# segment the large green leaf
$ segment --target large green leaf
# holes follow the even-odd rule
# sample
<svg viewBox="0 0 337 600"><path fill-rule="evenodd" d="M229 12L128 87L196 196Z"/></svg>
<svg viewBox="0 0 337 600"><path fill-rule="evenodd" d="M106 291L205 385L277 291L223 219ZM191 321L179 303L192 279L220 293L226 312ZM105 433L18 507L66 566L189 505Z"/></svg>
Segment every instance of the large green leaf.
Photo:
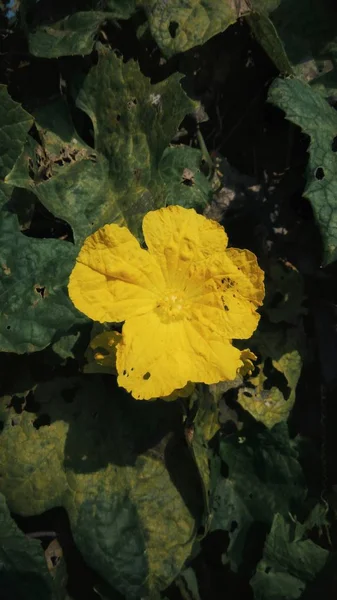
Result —
<svg viewBox="0 0 337 600"><path fill-rule="evenodd" d="M53 215L68 222L72 226L75 243L81 243L85 237L109 221L124 224L140 236L142 216L149 210L173 202L202 209L207 202L211 185L200 171L201 151L181 147L165 149L176 133L180 123L187 113L193 110L194 104L184 93L179 83L180 75L174 74L163 82L153 85L142 74L134 60L125 63L112 52L104 51L100 56L98 65L92 68L77 93L77 105L89 115L93 123L95 138L95 150L85 144L75 130L68 107L62 98L39 109L35 114L41 145L30 139L7 182L13 185L22 186L34 192L42 203ZM192 171L194 179L191 186L184 184L184 173Z"/></svg>
<svg viewBox="0 0 337 600"><path fill-rule="evenodd" d="M304 537L299 539L293 538L293 524L286 521L282 515L275 514L271 530L266 541L262 560L258 564L257 571L251 581L256 600L295 600L301 597L308 582L313 581L316 576L323 568L330 553Z"/></svg>
<svg viewBox="0 0 337 600"><path fill-rule="evenodd" d="M337 129L337 113L327 102L308 85L297 79L277 79L272 85L269 92L269 100L284 111L287 119L300 127L310 137L309 154L309 161L307 171L307 182L304 194L311 202L317 221L320 227L325 252L324 263L328 264L337 258L337 158L336 151Z"/></svg>
<svg viewBox="0 0 337 600"><path fill-rule="evenodd" d="M0 215L0 284L1 310L0 335L0 351L23 353L43 349L57 336L71 328L87 322L86 318L77 311L69 299L66 289L69 274L74 264L77 252L75 247L71 243L53 239L37 239L25 236L21 233L15 216L4 211Z"/></svg>
<svg viewBox="0 0 337 600"><path fill-rule="evenodd" d="M28 132L33 122L33 118L16 102L9 96L6 86L0 84L0 179L3 180L13 167L22 149Z"/></svg>
<svg viewBox="0 0 337 600"><path fill-rule="evenodd" d="M146 186L150 180L153 170L157 169L164 150L176 133L180 123L188 112L192 112L194 104L185 94L180 85L181 74L176 73L158 84L152 85L149 80L141 74L138 64L132 60L125 63L113 53L102 50L98 66L91 69L76 99L77 105L88 114L93 124L95 135L95 149L109 160L111 175L115 189L120 192L136 183L138 187Z"/></svg>
<svg viewBox="0 0 337 600"><path fill-rule="evenodd" d="M35 388L33 404L31 393L21 411L12 407L8 396L3 399L1 414L4 429L0 435L0 489L6 496L10 509L22 515L36 515L55 506L64 506L68 512L75 541L88 564L99 572L107 582L131 599L148 595L152 598L160 590L165 588L178 574L190 552L202 513L200 481L184 439L181 424L180 404L173 402L137 402L113 386L112 377L105 387L99 377L86 375L81 378L60 379L40 384Z"/></svg>
<svg viewBox="0 0 337 600"><path fill-rule="evenodd" d="M48 570L46 559L40 542L29 538L24 535L11 517L4 495L0 494L0 587L2 600L62 600L66 594L60 578L56 576L52 577ZM61 562L56 569L62 569Z"/></svg>
<svg viewBox="0 0 337 600"><path fill-rule="evenodd" d="M139 3L144 7L152 34L164 54L169 57L179 52L183 52L193 47L204 43L215 35L226 29L240 17L248 14L252 11L270 11L277 7L280 0L183 0L143 0Z"/></svg>
<svg viewBox="0 0 337 600"><path fill-rule="evenodd" d="M220 452L221 458L228 467L228 477L219 480L214 496L212 530L223 529L229 531L230 543L227 551L233 570L237 570L244 561L244 551L248 534L255 522L270 526L275 512L286 515L302 504L305 497L305 491L303 474L298 459L296 448L290 439L286 425L282 422L270 431L266 430L262 432L242 439L237 434L221 439Z"/></svg>

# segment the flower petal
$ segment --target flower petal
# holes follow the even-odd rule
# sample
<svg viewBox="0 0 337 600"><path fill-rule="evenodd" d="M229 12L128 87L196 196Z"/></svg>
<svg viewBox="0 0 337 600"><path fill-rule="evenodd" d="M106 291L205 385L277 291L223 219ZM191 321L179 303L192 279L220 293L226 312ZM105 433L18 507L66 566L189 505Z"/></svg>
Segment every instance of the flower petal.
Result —
<svg viewBox="0 0 337 600"><path fill-rule="evenodd" d="M239 370L240 375L244 376L252 374L254 370L255 366L253 361L257 361L257 356L252 352L249 349L245 349L241 351L241 360L243 361L243 365L242 366Z"/></svg>
<svg viewBox="0 0 337 600"><path fill-rule="evenodd" d="M240 351L232 346L230 342L219 335L216 330L212 332L200 322L186 319L174 320L170 322L163 322L158 312L152 312L145 315L129 319L123 326L122 339L117 348L117 360L118 384L128 390L136 399L148 399L167 396L176 389L184 387L189 381L193 382L216 383L222 380L234 379L238 368L242 367L241 355Z"/></svg>
<svg viewBox="0 0 337 600"><path fill-rule="evenodd" d="M141 248L138 242L128 229L114 224L109 224L100 229L86 239L77 258L76 264L71 274L68 289L71 300L78 309L94 320L102 322L120 322L131 316L145 313L154 307L160 286L164 286L164 280L159 266L149 253Z"/></svg>
<svg viewBox="0 0 337 600"><path fill-rule="evenodd" d="M246 339L250 337L257 327L260 317L256 310L257 306L261 304L264 296L263 273L257 264L257 260L254 254L246 250L229 249L225 253L214 255L206 265L200 265L196 270L193 277L194 287L189 298L190 305L189 310L194 318L203 323L210 331L217 330L219 334L228 339Z"/></svg>
<svg viewBox="0 0 337 600"><path fill-rule="evenodd" d="M240 294L256 304L258 306L262 305L265 293L264 282L264 273L258 264L255 254L248 250L229 248L226 252L227 256L231 259L235 266L239 269L241 276L236 281L236 285L237 289Z"/></svg>
<svg viewBox="0 0 337 600"><path fill-rule="evenodd" d="M170 206L158 210L148 212L143 219L143 230L146 243L150 253L155 257L160 265L169 287L181 287L186 277L191 263L208 260L211 255L219 252L223 253L227 246L228 239L223 227L216 222L196 213L195 209L186 209L180 206Z"/></svg>

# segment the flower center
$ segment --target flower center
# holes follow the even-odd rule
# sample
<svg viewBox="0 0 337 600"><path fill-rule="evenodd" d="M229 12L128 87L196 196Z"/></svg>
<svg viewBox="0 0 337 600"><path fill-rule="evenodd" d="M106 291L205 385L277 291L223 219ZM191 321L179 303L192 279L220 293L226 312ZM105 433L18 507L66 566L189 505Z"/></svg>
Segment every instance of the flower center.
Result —
<svg viewBox="0 0 337 600"><path fill-rule="evenodd" d="M167 291L159 300L157 304L157 309L161 317L165 320L176 320L184 317L185 301L184 295L180 292L176 291Z"/></svg>

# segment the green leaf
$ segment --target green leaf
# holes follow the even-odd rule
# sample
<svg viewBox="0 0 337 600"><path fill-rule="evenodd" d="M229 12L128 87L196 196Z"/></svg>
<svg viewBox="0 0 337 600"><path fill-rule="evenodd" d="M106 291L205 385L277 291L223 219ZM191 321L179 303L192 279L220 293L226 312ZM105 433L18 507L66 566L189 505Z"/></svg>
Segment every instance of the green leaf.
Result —
<svg viewBox="0 0 337 600"><path fill-rule="evenodd" d="M171 146L165 150L159 165L159 175L163 189L162 194L164 194L166 205L175 204L179 204L187 208L193 208L202 213L212 196L212 191L210 182L201 170L203 156L200 150L186 146Z"/></svg>
<svg viewBox="0 0 337 600"><path fill-rule="evenodd" d="M86 323L87 319L75 309L68 297L66 288L70 272L75 261L77 251L71 243L53 239L37 239L25 236L19 230L15 215L2 211L0 225L0 292L2 311L0 327L0 351L22 353L40 350L46 347L56 335L64 332L74 326Z"/></svg>
<svg viewBox="0 0 337 600"><path fill-rule="evenodd" d="M30 138L8 181L13 185L21 186L34 192L41 202L53 215L68 222L72 227L75 243L79 244L91 233L107 223L113 222L127 226L140 237L142 217L149 210L173 201L172 185L177 193L180 183L182 190L182 203L202 208L207 201L209 190L206 178L199 172L201 157L197 150L183 154L181 148L170 150L169 154L173 172L172 181L168 182L165 158L161 161L164 150L174 136L185 115L193 110L194 104L185 94L180 85L180 74L174 74L163 82L153 85L142 74L134 60L125 63L112 52L102 51L98 64L92 68L78 91L76 100L79 107L88 114L93 124L95 140L95 150L87 146L78 135L71 120L69 109L62 98L36 111L36 122L41 140L40 146ZM186 185L182 184L184 168L194 170L196 181L193 189L185 190ZM175 151L181 159L175 160Z"/></svg>
<svg viewBox="0 0 337 600"><path fill-rule="evenodd" d="M316 576L323 568L330 553L308 539L292 539L292 525L286 521L282 515L275 514L272 527L265 544L263 557L251 582L256 600L294 600L301 597L308 582L313 581Z"/></svg>
<svg viewBox="0 0 337 600"><path fill-rule="evenodd" d="M27 134L33 122L33 118L22 108L20 104L12 100L5 85L0 85L0 177L3 180L10 172L22 150Z"/></svg>
<svg viewBox="0 0 337 600"><path fill-rule="evenodd" d="M302 365L301 351L302 347L302 328L287 327L281 328L267 323L261 322L259 329L250 340L250 348L260 357L257 362L253 373L245 379L247 384L239 388L238 395L238 403L258 421L262 422L266 427L271 428L276 424L287 419L294 404L296 395L296 387L300 376Z"/></svg>
<svg viewBox="0 0 337 600"><path fill-rule="evenodd" d="M204 509L201 537L205 536L209 531L212 515L211 504L214 491L218 476L220 467L218 457L210 447L209 443L214 437L220 428L218 416L218 407L213 394L209 391L208 386L202 384L196 386L190 398L190 411L191 415L188 415L185 424L185 435L187 444L190 449L197 468L199 473L202 488Z"/></svg>
<svg viewBox="0 0 337 600"><path fill-rule="evenodd" d="M85 55L90 53L93 47L95 37L101 24L109 18L109 13L90 11L86 12L80 12L70 15L59 21L46 25L39 26L36 31L29 34L29 51L34 55L38 57L49 58L56 58L69 55Z"/></svg>
<svg viewBox="0 0 337 600"><path fill-rule="evenodd" d="M177 576L190 553L202 512L200 483L191 457L182 436L180 407L178 403L135 401L113 385L113 378L107 378L105 387L99 377L86 375L81 378L58 379L37 385L33 396L35 412L23 410L19 415L9 404L8 397L4 398L2 408L3 430L0 436L0 489L5 494L11 510L22 515L38 514L55 506L64 506L68 513L75 541L86 562L111 585L132 600L148 594L152 599Z"/></svg>
<svg viewBox="0 0 337 600"><path fill-rule="evenodd" d="M226 29L240 17L248 14L252 11L269 11L278 6L280 0L241 0L237 2L232 0L186 0L182 2L178 0L143 0L140 4L144 6L152 34L165 56L169 57L177 53L186 51L193 47L204 43L215 35Z"/></svg>
<svg viewBox="0 0 337 600"><path fill-rule="evenodd" d="M24 535L11 517L4 495L0 494L0 579L1 597L10 600L61 600L65 598L66 594L64 586L60 584L59 578L53 578L49 572L42 547L40 542ZM62 567L59 563L57 570Z"/></svg>
<svg viewBox="0 0 337 600"><path fill-rule="evenodd" d="M253 12L247 18L248 23L254 35L270 58L281 73L289 75L293 73L293 67L289 60L281 39L271 19L267 14Z"/></svg>
<svg viewBox="0 0 337 600"><path fill-rule="evenodd" d="M269 92L269 100L284 111L286 119L298 125L310 138L309 153L309 161L307 171L307 182L304 194L310 201L321 232L324 246L324 264L328 264L337 258L337 213L336 209L337 187L337 157L334 145L337 134L337 113L320 95L311 89L308 85L297 79L277 79L272 85Z"/></svg>
<svg viewBox="0 0 337 600"><path fill-rule="evenodd" d="M289 438L287 427L284 423L280 423L270 431L266 430L246 438L240 438L237 434L222 439L220 446L220 456L228 468L228 477L219 480L214 496L212 530L223 529L229 531L230 543L227 551L232 569L237 571L244 561L244 551L249 532L254 523L258 522L270 527L275 512L286 515L297 506L302 506L305 496L304 478L294 443Z"/></svg>
<svg viewBox="0 0 337 600"><path fill-rule="evenodd" d="M93 124L95 135L95 149L108 159L115 189L121 193L125 187L129 188L134 184L140 187L148 184L154 171L158 169L160 160L165 149L176 133L181 122L187 113L193 110L194 104L183 91L179 83L182 76L177 72L158 84L151 85L150 80L141 74L138 64L132 60L125 63L112 52L102 50L98 66L91 69L76 99L78 106L87 113Z"/></svg>
<svg viewBox="0 0 337 600"><path fill-rule="evenodd" d="M47 23L38 25L35 30L30 30L28 35L29 51L34 55L38 57L49 58L55 58L70 55L84 55L88 54L92 51L95 39L101 26L107 21L117 19L128 19L134 13L136 4L135 0L110 0L105 3L106 12L99 10L95 10L95 5L99 9L101 3L97 0L92 5L93 10L75 12L53 22L48 21ZM37 15L39 15L39 10L37 7Z"/></svg>
<svg viewBox="0 0 337 600"><path fill-rule="evenodd" d="M295 74L305 82L311 83L326 97L337 93L337 77L335 65L337 54L337 38L335 24L335 8L333 4L325 3L323 9L321 0L311 0L309 7L307 0L281 0L278 7L268 16L255 13L249 16L248 21L261 44L282 73L289 74Z"/></svg>

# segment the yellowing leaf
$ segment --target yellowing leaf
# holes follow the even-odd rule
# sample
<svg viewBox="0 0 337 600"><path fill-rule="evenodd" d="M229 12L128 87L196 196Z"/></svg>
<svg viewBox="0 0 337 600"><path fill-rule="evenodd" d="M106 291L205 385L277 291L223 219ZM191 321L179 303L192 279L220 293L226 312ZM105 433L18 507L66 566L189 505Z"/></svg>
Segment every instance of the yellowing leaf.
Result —
<svg viewBox="0 0 337 600"><path fill-rule="evenodd" d="M143 0L139 3L144 5L152 34L161 49L166 56L171 56L176 53L188 50L194 46L203 44L210 38L224 30L236 21L239 17L249 14L252 10L261 11L271 10L277 6L280 0L183 0Z"/></svg>
<svg viewBox="0 0 337 600"><path fill-rule="evenodd" d="M266 427L271 428L277 423L287 420L294 403L297 383L301 372L302 361L299 349L300 345L299 340L295 338L295 333L291 328L282 330L268 326L256 333L251 341L252 346L261 357L260 361L256 365L256 370L246 380L248 385L240 388L238 394L238 400L241 406L246 410L257 420L263 423Z"/></svg>
<svg viewBox="0 0 337 600"><path fill-rule="evenodd" d="M117 374L116 367L116 347L121 338L121 334L115 331L103 331L94 337L91 341L86 353L87 363L84 367L83 371L86 373L102 373Z"/></svg>
<svg viewBox="0 0 337 600"><path fill-rule="evenodd" d="M64 507L68 514L74 539L86 562L102 577L122 594L133 600L146 596L153 598L178 575L190 553L203 512L200 481L181 433L182 417L179 404L160 401L153 403L135 401L117 388L110 391L97 374L59 379L38 384L29 394L29 400L33 402L33 409L16 412L8 397L0 400L0 408L3 427L0 437L0 492L5 494L10 510L21 515L37 515L53 507Z"/></svg>

